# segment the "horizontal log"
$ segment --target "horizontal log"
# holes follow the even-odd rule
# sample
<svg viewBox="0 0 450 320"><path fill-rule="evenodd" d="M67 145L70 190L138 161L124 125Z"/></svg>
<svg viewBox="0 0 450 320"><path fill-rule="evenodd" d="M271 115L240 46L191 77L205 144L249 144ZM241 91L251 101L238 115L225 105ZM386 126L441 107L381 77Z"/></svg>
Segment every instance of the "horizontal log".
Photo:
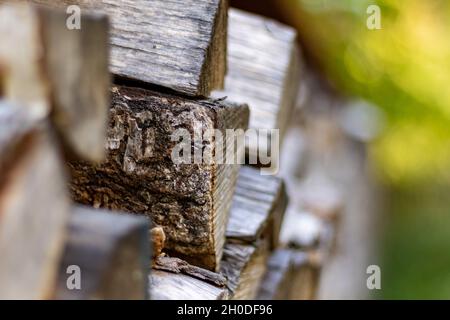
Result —
<svg viewBox="0 0 450 320"><path fill-rule="evenodd" d="M66 189L65 172L53 136L48 133L48 123L36 119L22 107L12 106L4 102L0 102L0 257L0 299L45 299L50 297L57 277L57 270L63 248L65 232L70 210L70 200Z"/></svg>
<svg viewBox="0 0 450 320"><path fill-rule="evenodd" d="M210 156L221 152L215 143L210 143L209 139L195 141L195 133L209 131L215 129L224 133L226 129L245 129L248 121L248 108L212 100L194 100L147 90L123 87L113 87L113 91L107 142L107 162L95 166L82 162L75 162L70 164L73 179L71 186L72 193L76 201L93 206L120 210L150 216L155 225L163 227L166 237L166 246L168 253L178 256L195 265L218 271L225 237L225 228L239 166L218 162L216 158ZM197 163L185 162L174 163L172 153L176 154L181 141L172 137L176 129L182 129L194 139L184 144L188 146L187 153L193 151L204 156L203 161ZM234 143L233 139L224 138L226 145Z"/></svg>
<svg viewBox="0 0 450 320"><path fill-rule="evenodd" d="M319 269L311 262L307 253L299 251L287 249L278 249L270 257L268 263L268 269L262 281L261 287L258 293L257 300L310 300L315 298L318 282Z"/></svg>
<svg viewBox="0 0 450 320"><path fill-rule="evenodd" d="M3 36L0 45L0 76L4 87L0 90L5 98L24 106L36 115L43 117L51 117L54 125L70 153L91 161L99 161L103 159L109 97L110 76L108 70L108 19L104 16L83 15L81 21L83 27L79 30L69 30L66 23L68 17L65 13L28 5L22 4L4 4L0 6L0 32ZM17 44L22 45L21 50L17 50Z"/></svg>
<svg viewBox="0 0 450 320"><path fill-rule="evenodd" d="M300 79L299 49L296 43L296 31L292 28L269 19L236 9L229 9L228 48L228 71L225 81L225 89L213 92L213 96L221 97L227 96L229 100L241 103L248 103L251 110L251 114L249 127L257 129L279 129L281 142L292 110L296 100ZM260 148L265 155L269 153L267 149L268 142L254 140L247 151L255 156Z"/></svg>
<svg viewBox="0 0 450 320"><path fill-rule="evenodd" d="M148 230L149 226L148 219L132 215L112 213L105 210L99 210L83 207L77 207L73 210L69 226L67 241L59 271L59 275L54 299L146 299L148 295L148 275L150 268L150 254ZM78 267L80 277L79 288L74 277L76 271L72 271L73 266Z"/></svg>
<svg viewBox="0 0 450 320"><path fill-rule="evenodd" d="M175 0L171 1L159 0L136 0L132 1L114 0L104 0L100 1L90 0L32 0L33 2L66 8L70 4L79 4L82 8L98 12L107 13L110 17L112 22L111 39L111 51L110 69L115 75L129 79L141 81L166 87L188 95L199 96L209 96L210 90L222 88L226 69L226 45L228 0Z"/></svg>
<svg viewBox="0 0 450 320"><path fill-rule="evenodd" d="M270 238L271 247L276 247L278 243L279 234L288 200L283 180L273 176L261 175L260 170L245 166L240 169L238 180L226 232L227 241L231 243L245 243L250 244L255 242L264 237Z"/></svg>

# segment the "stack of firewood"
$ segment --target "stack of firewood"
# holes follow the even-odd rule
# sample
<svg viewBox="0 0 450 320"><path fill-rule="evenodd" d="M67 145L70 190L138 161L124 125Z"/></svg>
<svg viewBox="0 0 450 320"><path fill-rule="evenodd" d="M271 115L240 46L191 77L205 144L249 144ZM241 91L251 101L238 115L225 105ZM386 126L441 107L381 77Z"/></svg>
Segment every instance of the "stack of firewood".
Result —
<svg viewBox="0 0 450 320"><path fill-rule="evenodd" d="M321 263L332 248L333 230L340 208L339 199L324 199L313 195L302 200L304 212L296 207L297 199L288 177L296 173L281 169L281 174L274 174L282 162L277 155L294 108L301 83L301 60L294 29L262 17L229 8L226 0L70 1L34 0L0 6L0 191L0 298L111 299L310 299L315 297ZM174 162L173 156L180 144L172 135L177 130L202 137L187 144L188 151L202 156L203 162ZM222 146L236 151L235 162L218 161L222 147L201 135L214 130L224 135ZM271 134L249 138L247 145L237 144L225 134L228 130L243 131L249 129L262 130ZM80 28L67 28L68 14L64 9L74 4L81 8ZM282 223L289 197L291 202L289 222ZM294 151L285 156L295 162ZM110 86L110 71L114 80Z"/></svg>

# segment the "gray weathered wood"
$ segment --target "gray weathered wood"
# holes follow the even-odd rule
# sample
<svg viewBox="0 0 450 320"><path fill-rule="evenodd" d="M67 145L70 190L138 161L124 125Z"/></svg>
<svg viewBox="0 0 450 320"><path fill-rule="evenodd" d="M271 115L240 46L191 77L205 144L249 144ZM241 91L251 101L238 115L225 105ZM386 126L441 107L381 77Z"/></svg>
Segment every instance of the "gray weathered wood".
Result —
<svg viewBox="0 0 450 320"><path fill-rule="evenodd" d="M66 25L67 15L61 12L33 6L22 3L2 5L0 11L0 32L3 36L0 45L0 70L3 86L3 96L26 107L30 111L43 117L51 116L56 128L70 152L87 160L100 161L104 156L104 142L106 131L110 78L108 70L108 22L106 17L101 15L82 15L82 30L69 30ZM22 48L17 51L17 45Z"/></svg>
<svg viewBox="0 0 450 320"><path fill-rule="evenodd" d="M228 292L226 288L213 285L209 283L181 273L177 274L158 270L153 270L150 276L150 298L156 300L225 300L228 296Z"/></svg>
<svg viewBox="0 0 450 320"><path fill-rule="evenodd" d="M260 240L260 242L254 245L226 244L224 248L224 254L221 266L221 272L228 280L227 286L229 293L231 299L240 300L255 299L262 279L266 271L266 264L269 253L267 241Z"/></svg>
<svg viewBox="0 0 450 320"><path fill-rule="evenodd" d="M268 261L268 269L264 277L258 294L257 299L262 300L307 300L314 299L317 290L319 270L310 260L309 255L304 252L288 249L277 249L271 256Z"/></svg>
<svg viewBox="0 0 450 320"><path fill-rule="evenodd" d="M70 209L69 195L66 191L65 173L54 139L48 132L48 126L43 120L36 121L33 116L20 107L11 106L0 101L0 262L0 299L45 299L50 297L57 275L57 270L64 242L65 231Z"/></svg>
<svg viewBox="0 0 450 320"><path fill-rule="evenodd" d="M106 211L83 207L77 207L72 214L69 226L67 241L59 271L59 276L54 299L145 299L148 295L148 275L150 268L150 253L148 231L149 223L147 218L123 214L119 214ZM67 273L68 266L79 266L81 273L81 290L70 290L66 284L71 282L71 273Z"/></svg>
<svg viewBox="0 0 450 320"><path fill-rule="evenodd" d="M289 292L292 285L292 266L291 251L289 250L278 249L269 257L268 262L267 271L262 281L257 297L258 300L287 300L289 297Z"/></svg>
<svg viewBox="0 0 450 320"><path fill-rule="evenodd" d="M226 232L227 241L237 243L253 243L263 237L268 237L272 243L272 247L276 247L278 243L279 233L284 214L288 200L283 180L277 177L264 175L261 174L259 169L244 166L240 170L235 193Z"/></svg>
<svg viewBox="0 0 450 320"><path fill-rule="evenodd" d="M93 166L83 162L77 162L70 165L73 177L71 187L72 193L76 201L94 206L121 210L150 216L155 224L163 227L167 238L166 245L167 251L188 261L192 264L216 271L220 263L225 236L226 223L239 167L238 165L220 164L207 156L220 152L215 143L189 141L189 150L203 150L206 162L194 164L188 163L175 164L172 160L171 154L180 145L179 140L171 141L171 135L178 129L184 129L191 134L201 126L204 131L216 129L223 133L227 129L246 128L248 119L248 106L239 106L211 100L193 100L146 90L114 86L108 134L107 151L107 160L104 164ZM232 139L226 139L226 144L234 143Z"/></svg>
<svg viewBox="0 0 450 320"><path fill-rule="evenodd" d="M111 17L112 24L111 39L112 51L110 65L111 71L118 76L163 86L192 96L209 96L210 90L222 88L226 69L226 50L227 16L228 0L222 0L124 0L31 0L38 3L43 3L61 7L65 7L70 4L79 4L84 8L106 13Z"/></svg>
<svg viewBox="0 0 450 320"><path fill-rule="evenodd" d="M279 129L281 142L283 137L289 118L297 97L300 75L299 51L296 42L296 33L294 29L263 17L235 9L229 9L228 47L228 71L225 81L225 90L214 92L213 96L227 96L229 100L244 103L248 103L251 110L251 114L249 127L257 129ZM266 142L259 143L255 140L249 147L250 154L256 154L259 147L266 153Z"/></svg>

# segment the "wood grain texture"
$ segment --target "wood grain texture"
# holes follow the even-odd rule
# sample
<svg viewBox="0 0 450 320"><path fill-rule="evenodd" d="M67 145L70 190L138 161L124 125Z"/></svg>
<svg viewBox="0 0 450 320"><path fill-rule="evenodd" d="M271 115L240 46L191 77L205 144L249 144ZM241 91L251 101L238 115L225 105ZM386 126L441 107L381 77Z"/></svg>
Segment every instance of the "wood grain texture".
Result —
<svg viewBox="0 0 450 320"><path fill-rule="evenodd" d="M93 166L84 162L77 162L70 165L73 177L71 187L76 202L150 216L155 225L162 226L167 237L166 246L167 252L182 258L193 264L212 270L217 270L220 263L225 235L225 229L239 165L218 164L213 161L195 164L175 164L171 157L172 152L179 142L170 140L175 129L183 129L192 134L199 125L205 130L217 128L221 132L227 129L246 128L248 119L248 107L233 105L211 100L193 100L147 90L114 86L108 134L107 153L107 161L101 165ZM191 143L188 150L204 150L204 155L216 153L215 145L205 140L201 143Z"/></svg>
<svg viewBox="0 0 450 320"><path fill-rule="evenodd" d="M3 36L0 45L0 75L3 85L2 93L5 98L18 103L42 118L51 116L53 122L69 152L88 160L99 161L104 158L104 141L106 129L110 79L108 68L108 22L105 16L97 15L83 15L81 21L83 28L79 30L69 30L66 25L67 15L62 12L28 5L24 3L16 4L7 3L0 6L0 32ZM18 44L22 49L17 49Z"/></svg>
<svg viewBox="0 0 450 320"><path fill-rule="evenodd" d="M197 96L209 96L210 90L222 88L226 69L227 10L228 6L228 0L120 0L32 0L33 2L66 8L70 4L79 4L83 8L108 14L112 20L111 41L112 49L110 65L111 71L117 76L163 86L188 95Z"/></svg>
<svg viewBox="0 0 450 320"><path fill-rule="evenodd" d="M146 299L148 295L148 275L150 267L150 253L148 233L149 223L147 218L130 215L113 213L106 211L83 207L75 207L69 225L68 237L59 271L57 286L54 299ZM67 274L68 267L73 265L79 266L81 271L81 290L70 290L67 286L67 281L71 274Z"/></svg>
<svg viewBox="0 0 450 320"><path fill-rule="evenodd" d="M50 297L57 275L57 270L64 243L64 239L70 208L69 196L66 190L65 172L52 135L48 134L48 124L41 120L37 121L24 108L12 106L0 101L0 257L0 298L5 299L45 299Z"/></svg>
<svg viewBox="0 0 450 320"><path fill-rule="evenodd" d="M221 272L228 280L227 287L229 291L229 298L237 300L242 300L255 299L263 277L266 271L266 264L269 253L267 241L260 241L254 245L226 244L224 248L224 254L221 266Z"/></svg>
<svg viewBox="0 0 450 320"><path fill-rule="evenodd" d="M257 129L279 129L281 142L289 118L297 97L297 92L300 79L300 73L299 50L296 43L296 33L294 29L263 17L232 8L229 12L228 47L228 71L225 81L225 90L213 92L213 96L221 97L227 96L230 101L235 101L239 103L248 103L251 110L251 114L249 127ZM260 143L256 142L249 146L249 151L254 154L260 147L266 152L266 142Z"/></svg>
<svg viewBox="0 0 450 320"><path fill-rule="evenodd" d="M235 193L226 232L228 242L237 243L254 243L259 239L266 236L270 239L272 248L277 246L281 225L288 200L283 180L273 176L261 175L259 169L244 166L240 170Z"/></svg>
<svg viewBox="0 0 450 320"><path fill-rule="evenodd" d="M177 274L158 270L153 270L149 278L150 284L150 297L154 300L226 300L228 296L228 292L226 288L216 286L209 283L181 273Z"/></svg>

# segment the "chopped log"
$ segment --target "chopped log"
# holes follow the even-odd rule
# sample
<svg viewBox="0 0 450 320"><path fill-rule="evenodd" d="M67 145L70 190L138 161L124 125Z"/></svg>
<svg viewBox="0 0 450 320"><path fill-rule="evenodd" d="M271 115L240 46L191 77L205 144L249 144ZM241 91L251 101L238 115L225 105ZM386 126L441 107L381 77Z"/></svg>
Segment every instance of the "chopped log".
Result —
<svg viewBox="0 0 450 320"><path fill-rule="evenodd" d="M265 275L259 292L257 298L259 300L309 300L314 299L317 289L319 269L315 265L311 263L307 253L299 251L287 249L278 249L270 257L268 263L268 270Z"/></svg>
<svg viewBox="0 0 450 320"><path fill-rule="evenodd" d="M235 9L229 9L228 47L228 71L225 81L225 90L213 92L213 96L221 97L226 96L232 101L240 103L248 103L251 110L251 114L249 127L257 129L280 129L279 137L281 142L296 100L300 77L299 49L296 43L296 31L292 28L266 18ZM248 151L250 155L258 155L258 151L268 155L269 142L253 140Z"/></svg>
<svg viewBox="0 0 450 320"><path fill-rule="evenodd" d="M37 121L22 107L15 107L0 101L0 257L0 299L44 299L49 298L56 280L70 208L69 196L66 192L65 171L53 138L48 132L48 125L42 120Z"/></svg>
<svg viewBox="0 0 450 320"><path fill-rule="evenodd" d="M71 4L78 4L84 9L90 9L96 12L108 13L112 20L111 40L112 50L111 54L110 69L115 75L125 78L163 86L188 95L197 96L209 96L211 90L223 88L224 79L226 68L227 0L175 0L171 1L159 0L137 0L133 1L109 0L98 1L92 0L31 0L37 3L43 3L64 8Z"/></svg>
<svg viewBox="0 0 450 320"><path fill-rule="evenodd" d="M214 285L209 283L181 273L175 274L174 273L157 270L153 270L150 276L150 297L154 300L226 300L228 296L228 292L226 288Z"/></svg>
<svg viewBox="0 0 450 320"><path fill-rule="evenodd" d="M4 4L0 8L0 31L2 38L0 45L0 69L3 86L3 96L30 109L36 114L43 117L51 114L56 128L70 152L87 160L98 161L103 159L109 97L110 76L108 70L108 22L105 16L82 15L82 26L81 30L69 30L66 25L67 17L66 13L23 4ZM17 51L17 43L23 47Z"/></svg>
<svg viewBox="0 0 450 320"><path fill-rule="evenodd" d="M230 217L226 231L227 241L231 243L251 244L256 242L263 237L267 237L270 241L272 249L277 247L282 222L287 205L288 200L283 180L273 176L261 175L259 169L244 166L240 170L238 180L230 214Z"/></svg>
<svg viewBox="0 0 450 320"><path fill-rule="evenodd" d="M155 225L162 226L167 237L166 246L168 253L182 258L195 265L212 270L218 270L225 238L225 227L239 169L238 165L222 164L210 155L217 155L221 151L217 143L211 143L210 139L196 139L198 133L202 134L215 129L222 133L227 129L245 129L248 121L248 106L239 106L211 100L193 100L147 90L123 87L113 87L113 92L107 143L107 162L96 166L81 162L70 163L73 178L71 186L72 193L76 201L98 207L123 210L128 212L147 215L151 217ZM202 161L175 161L172 153L177 156L180 145L187 146L187 154L199 154L204 157ZM177 138L173 139L178 129L188 134L191 141L181 141ZM233 139L224 139L227 146L234 143Z"/></svg>
<svg viewBox="0 0 450 320"><path fill-rule="evenodd" d="M227 288L231 299L242 300L255 299L263 277L266 271L266 265L269 254L269 244L265 241L262 240L255 245L226 244L224 248L224 255L221 267L221 272L228 280Z"/></svg>
<svg viewBox="0 0 450 320"><path fill-rule="evenodd" d="M82 207L77 207L72 214L69 227L67 243L65 247L63 258L60 265L58 281L54 299L146 299L148 295L148 275L150 267L150 253L148 232L149 224L147 218L124 214L116 214L103 210L98 210ZM81 288L68 286L71 282L70 266L77 266L81 272L80 284Z"/></svg>

